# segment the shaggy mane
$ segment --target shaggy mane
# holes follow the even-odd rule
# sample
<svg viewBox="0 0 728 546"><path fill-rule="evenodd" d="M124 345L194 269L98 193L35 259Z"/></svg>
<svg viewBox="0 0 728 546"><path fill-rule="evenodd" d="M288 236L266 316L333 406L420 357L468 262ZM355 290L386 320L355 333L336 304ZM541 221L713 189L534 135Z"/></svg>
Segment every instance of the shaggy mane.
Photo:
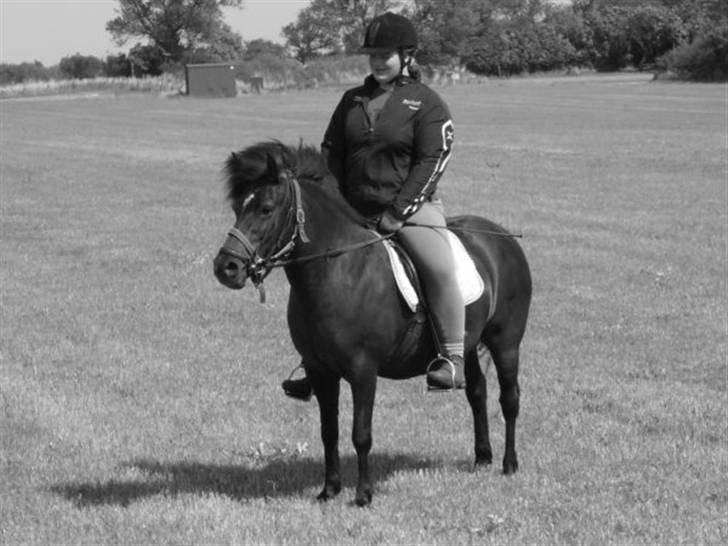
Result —
<svg viewBox="0 0 728 546"><path fill-rule="evenodd" d="M277 183L268 173L269 161L274 161L279 169L289 170L297 179L317 182L323 187L338 193L338 187L334 178L328 170L321 152L315 146L305 145L301 141L297 147L286 145L276 140L259 142L231 155L225 163L224 171L227 181L228 199L235 200L240 198L257 185Z"/></svg>

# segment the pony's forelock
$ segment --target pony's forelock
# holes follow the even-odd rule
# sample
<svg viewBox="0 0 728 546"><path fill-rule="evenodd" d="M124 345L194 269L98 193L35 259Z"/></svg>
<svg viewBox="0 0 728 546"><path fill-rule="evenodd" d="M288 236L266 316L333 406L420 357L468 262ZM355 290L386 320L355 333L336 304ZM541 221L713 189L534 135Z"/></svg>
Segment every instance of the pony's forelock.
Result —
<svg viewBox="0 0 728 546"><path fill-rule="evenodd" d="M328 178L332 178L327 168L322 154L315 146L306 145L301 141L297 147L287 146L277 140L270 140L256 143L238 152L232 153L226 162L223 170L227 186L227 196L229 200L239 199L257 185L274 182L273 178L267 177L269 162L272 158L278 168L291 171L297 178L314 181L324 181Z"/></svg>

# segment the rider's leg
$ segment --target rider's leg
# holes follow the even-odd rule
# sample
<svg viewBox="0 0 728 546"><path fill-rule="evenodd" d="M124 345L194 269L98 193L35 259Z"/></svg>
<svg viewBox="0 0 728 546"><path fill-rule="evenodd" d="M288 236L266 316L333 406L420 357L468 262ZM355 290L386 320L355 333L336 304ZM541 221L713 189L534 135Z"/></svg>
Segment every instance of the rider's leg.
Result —
<svg viewBox="0 0 728 546"><path fill-rule="evenodd" d="M463 363L465 328L465 308L457 281L456 272L452 251L444 228L446 223L441 204L427 202L413 216L408 219L408 223L437 227L406 226L398 232L398 238L409 253L422 279L429 308L444 359L438 359L428 371L428 385L437 388L463 388L465 384Z"/></svg>

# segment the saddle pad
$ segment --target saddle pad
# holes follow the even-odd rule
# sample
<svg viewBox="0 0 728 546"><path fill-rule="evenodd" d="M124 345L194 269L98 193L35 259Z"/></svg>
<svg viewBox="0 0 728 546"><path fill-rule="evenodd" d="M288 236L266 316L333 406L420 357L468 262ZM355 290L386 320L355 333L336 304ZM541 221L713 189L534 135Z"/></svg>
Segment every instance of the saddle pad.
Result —
<svg viewBox="0 0 728 546"><path fill-rule="evenodd" d="M447 233L457 272L457 279L465 306L480 298L484 289L484 283L473 261L460 240L453 232L449 231ZM396 282L402 296L409 307L414 312L420 302L417 292L408 276L399 256L390 241L384 240L383 242L388 254Z"/></svg>

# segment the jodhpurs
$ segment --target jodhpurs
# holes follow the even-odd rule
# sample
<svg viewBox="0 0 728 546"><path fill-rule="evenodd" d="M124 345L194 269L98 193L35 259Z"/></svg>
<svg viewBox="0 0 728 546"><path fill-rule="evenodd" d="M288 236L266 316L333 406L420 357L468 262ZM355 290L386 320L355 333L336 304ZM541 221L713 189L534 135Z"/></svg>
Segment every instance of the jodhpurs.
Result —
<svg viewBox="0 0 728 546"><path fill-rule="evenodd" d="M405 226L398 232L397 237L410 255L422 279L428 306L433 320L441 350L446 353L462 355L465 335L465 308L457 281L453 254L445 231L434 227ZM432 226L445 227L446 223L443 206L438 200L424 203L418 211L408 219L408 222Z"/></svg>

